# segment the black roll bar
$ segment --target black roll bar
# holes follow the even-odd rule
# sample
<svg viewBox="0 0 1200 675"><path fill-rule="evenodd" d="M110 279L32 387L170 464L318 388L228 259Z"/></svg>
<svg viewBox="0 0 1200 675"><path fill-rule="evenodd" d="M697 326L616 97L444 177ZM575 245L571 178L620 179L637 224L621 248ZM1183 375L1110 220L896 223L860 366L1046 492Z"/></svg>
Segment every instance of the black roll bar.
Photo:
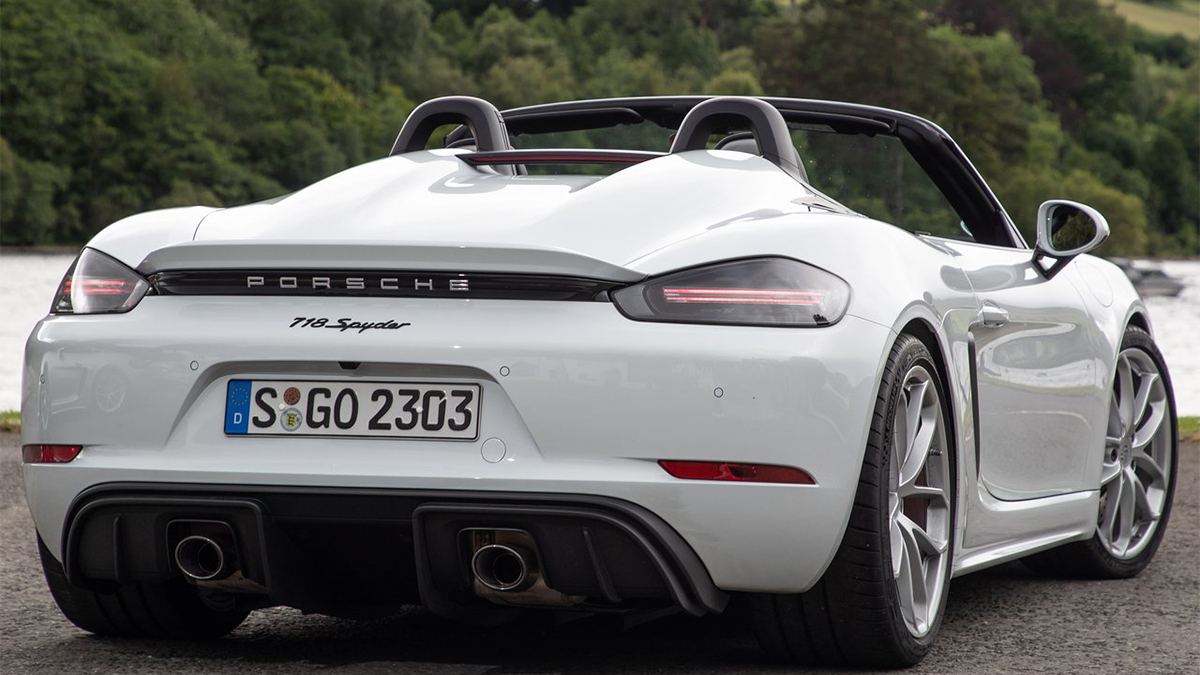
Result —
<svg viewBox="0 0 1200 675"><path fill-rule="evenodd" d="M787 125L781 113L772 105L760 99L745 97L718 97L705 100L695 105L683 118L669 153L706 149L710 135L718 132L727 133L732 130L748 126L756 141L761 155L798 180L803 180L801 171L796 164L796 156Z"/></svg>
<svg viewBox="0 0 1200 675"><path fill-rule="evenodd" d="M490 152L510 150L509 138L502 115L494 105L480 98L463 96L448 96L429 100L416 107L406 120L389 155L394 155L424 150L434 131L439 127L449 124L460 124L469 128L474 139L477 151Z"/></svg>

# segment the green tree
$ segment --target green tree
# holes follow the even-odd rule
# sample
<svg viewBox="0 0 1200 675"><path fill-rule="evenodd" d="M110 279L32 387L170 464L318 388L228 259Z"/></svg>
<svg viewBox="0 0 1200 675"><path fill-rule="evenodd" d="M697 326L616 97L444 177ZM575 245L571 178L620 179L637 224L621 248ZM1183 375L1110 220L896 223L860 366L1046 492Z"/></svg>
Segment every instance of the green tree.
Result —
<svg viewBox="0 0 1200 675"><path fill-rule="evenodd" d="M506 107L564 98L697 93L799 96L881 104L928 116L956 136L1025 231L1041 199L1063 197L1094 201L1114 223L1113 251L1200 254L1200 43L1134 29L1096 0L809 0L787 4L772 0L443 0L4 0L0 8L0 240L7 244L78 243L116 219L147 209L186 204L234 205L277 195L386 153L414 102L446 94L477 94ZM666 149L669 132L635 124L613 130L521 139L522 143ZM850 170L842 188L914 218L933 217L929 205L937 194L902 196Z"/></svg>

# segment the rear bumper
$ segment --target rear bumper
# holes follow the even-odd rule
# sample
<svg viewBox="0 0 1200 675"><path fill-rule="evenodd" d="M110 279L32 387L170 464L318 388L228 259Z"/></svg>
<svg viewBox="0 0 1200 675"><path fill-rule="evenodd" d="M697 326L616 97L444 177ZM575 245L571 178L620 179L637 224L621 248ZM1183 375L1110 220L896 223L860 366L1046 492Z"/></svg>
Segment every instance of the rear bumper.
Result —
<svg viewBox="0 0 1200 675"><path fill-rule="evenodd" d="M645 509L617 499L571 495L253 486L223 487L180 484L128 484L102 485L84 492L70 510L64 530L63 563L69 580L80 587L103 588L108 582L161 581L180 576L170 555L188 523L223 523L232 530L238 574L264 590L269 602L330 614L370 615L419 601L435 611L459 617L493 614L503 609L474 595L463 533L469 529L515 529L531 534L548 587L585 600L572 608L587 611L650 609L672 604L695 616L723 610L727 597L715 587L697 555L671 527Z"/></svg>
<svg viewBox="0 0 1200 675"><path fill-rule="evenodd" d="M27 499L39 532L57 557L72 503L95 485L131 482L165 484L590 495L636 504L671 526L698 556L717 587L726 591L799 592L816 583L837 548L853 502L878 378L892 336L887 328L850 316L827 328L804 330L657 324L628 321L609 303L348 298L331 303L321 298L262 299L149 297L127 315L50 317L39 324L27 343L23 390L23 443L83 444L84 451L69 465L25 465ZM226 385L231 378L467 381L481 385L480 435L476 441L394 441L347 438L226 437L223 432ZM680 481L655 464L660 459L755 462L800 467L816 478L817 486ZM400 331L341 332L288 329L297 316L332 315L367 320L395 319L412 325ZM505 454L500 462L485 461L481 446L492 438L504 442Z"/></svg>

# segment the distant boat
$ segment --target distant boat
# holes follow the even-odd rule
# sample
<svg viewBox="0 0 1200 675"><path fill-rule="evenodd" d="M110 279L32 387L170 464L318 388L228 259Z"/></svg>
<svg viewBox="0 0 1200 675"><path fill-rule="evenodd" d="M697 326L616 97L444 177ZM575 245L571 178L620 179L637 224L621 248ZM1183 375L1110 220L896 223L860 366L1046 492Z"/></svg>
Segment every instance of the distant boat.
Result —
<svg viewBox="0 0 1200 675"><path fill-rule="evenodd" d="M1178 296L1185 286L1182 282L1168 275L1159 264L1149 261L1113 257L1108 259L1123 270L1138 292L1143 297L1158 296L1173 297Z"/></svg>

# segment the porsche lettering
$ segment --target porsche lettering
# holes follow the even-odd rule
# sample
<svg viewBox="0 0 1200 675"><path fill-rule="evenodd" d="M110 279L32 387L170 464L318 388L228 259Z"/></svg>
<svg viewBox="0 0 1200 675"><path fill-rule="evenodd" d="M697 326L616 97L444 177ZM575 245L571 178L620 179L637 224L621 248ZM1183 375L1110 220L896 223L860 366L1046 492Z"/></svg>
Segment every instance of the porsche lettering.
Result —
<svg viewBox="0 0 1200 675"><path fill-rule="evenodd" d="M375 279L369 279L365 277L293 276L248 275L245 288L285 289L369 290L396 291L404 290L433 292L438 291L466 292L471 290L469 279L460 276L446 279L438 279L427 277L386 277Z"/></svg>

